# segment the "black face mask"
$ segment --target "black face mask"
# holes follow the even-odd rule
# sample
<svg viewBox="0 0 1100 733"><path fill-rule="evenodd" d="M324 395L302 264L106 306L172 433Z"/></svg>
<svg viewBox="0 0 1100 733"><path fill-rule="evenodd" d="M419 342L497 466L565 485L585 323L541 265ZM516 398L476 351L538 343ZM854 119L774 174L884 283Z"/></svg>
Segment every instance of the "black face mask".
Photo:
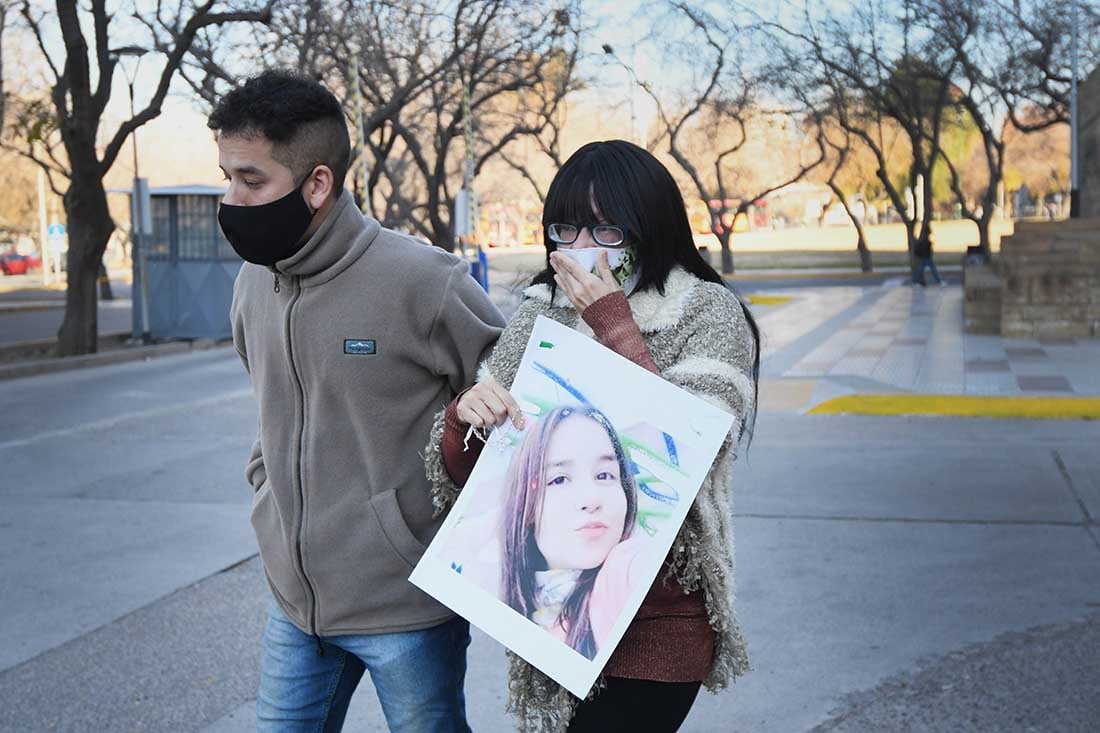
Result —
<svg viewBox="0 0 1100 733"><path fill-rule="evenodd" d="M310 225L314 214L307 205L301 193L303 182L281 198L263 205L247 206L221 204L218 213L218 221L225 236L235 251L246 261L269 267L296 254L304 244L303 237Z"/></svg>

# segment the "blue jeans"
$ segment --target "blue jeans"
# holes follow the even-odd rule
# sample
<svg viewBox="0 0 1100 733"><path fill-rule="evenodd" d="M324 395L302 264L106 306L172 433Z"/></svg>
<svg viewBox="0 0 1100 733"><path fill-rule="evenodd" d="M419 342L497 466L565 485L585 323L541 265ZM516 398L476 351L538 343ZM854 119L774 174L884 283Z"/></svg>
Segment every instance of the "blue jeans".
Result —
<svg viewBox="0 0 1100 733"><path fill-rule="evenodd" d="M925 258L921 258L918 270L914 273L912 281L914 285L920 284L925 270L930 268L932 274L936 283L943 283L935 264L930 256Z"/></svg>
<svg viewBox="0 0 1100 733"><path fill-rule="evenodd" d="M409 632L322 637L323 657L318 652L317 640L294 625L273 601L264 635L257 709L257 730L262 732L295 733L340 731L353 693L365 670L370 672L390 731L405 733L468 733L463 685L466 669L466 650L470 642L469 623L459 617L432 628Z"/></svg>

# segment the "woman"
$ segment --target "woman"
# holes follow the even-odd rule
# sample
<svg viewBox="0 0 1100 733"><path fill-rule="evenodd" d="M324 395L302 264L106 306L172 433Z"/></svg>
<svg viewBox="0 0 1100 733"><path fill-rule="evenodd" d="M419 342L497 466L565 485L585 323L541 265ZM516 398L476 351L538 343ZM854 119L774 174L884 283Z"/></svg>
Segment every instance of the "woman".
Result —
<svg viewBox="0 0 1100 733"><path fill-rule="evenodd" d="M609 420L594 407L558 407L529 428L510 465L506 481L507 491L501 521L503 558L501 570L501 597L503 601L589 659L593 659L625 602L624 589L629 590L629 574L638 553L629 542L637 515L637 490L629 460Z"/></svg>
<svg viewBox="0 0 1100 733"><path fill-rule="evenodd" d="M748 669L746 650L731 607L733 573L731 513L731 471L737 445L754 412L759 368L759 334L749 312L696 250L681 194L668 171L649 152L622 140L586 144L563 165L550 186L543 213L548 265L525 292L525 298L480 371L478 384L457 397L437 418L425 457L437 507L441 512L451 505L477 458L477 449L463 451L463 438L470 428L492 427L510 418L520 428L524 417L508 392L535 320L540 314L586 333L623 356L736 415L735 427L716 457L666 561L667 571L659 576L605 668L602 682L583 703L517 657L511 656L510 705L524 727L575 731L618 730L675 731L686 717L701 685L718 689ZM601 252L597 276L562 253L596 247ZM612 274L606 253L625 249L631 253Z"/></svg>

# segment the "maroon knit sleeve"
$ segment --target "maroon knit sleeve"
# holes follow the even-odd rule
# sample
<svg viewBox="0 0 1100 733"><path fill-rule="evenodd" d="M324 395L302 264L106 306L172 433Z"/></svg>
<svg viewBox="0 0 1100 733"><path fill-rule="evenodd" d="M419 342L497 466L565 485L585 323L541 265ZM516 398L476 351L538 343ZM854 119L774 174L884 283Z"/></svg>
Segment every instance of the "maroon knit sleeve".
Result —
<svg viewBox="0 0 1100 733"><path fill-rule="evenodd" d="M454 398L446 408L441 452L445 468L452 480L460 487L465 485L484 446L482 442L476 438L471 438L468 450L464 445L464 439L469 427L457 417L457 403L465 393L465 391Z"/></svg>
<svg viewBox="0 0 1100 733"><path fill-rule="evenodd" d="M660 373L634 319L625 294L620 290L604 296L589 305L582 313L582 318L592 328L598 342L653 373Z"/></svg>

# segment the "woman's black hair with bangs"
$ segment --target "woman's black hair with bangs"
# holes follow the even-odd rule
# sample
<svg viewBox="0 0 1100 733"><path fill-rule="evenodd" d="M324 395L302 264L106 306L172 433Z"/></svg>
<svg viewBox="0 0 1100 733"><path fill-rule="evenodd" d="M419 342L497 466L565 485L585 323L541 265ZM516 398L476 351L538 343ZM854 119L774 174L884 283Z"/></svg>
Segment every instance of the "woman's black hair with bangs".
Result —
<svg viewBox="0 0 1100 733"><path fill-rule="evenodd" d="M640 275L636 290L655 288L662 296L670 272L677 264L703 281L726 284L720 275L702 258L695 244L681 192L669 171L648 151L623 139L588 143L578 150L561 166L551 183L543 208L542 224L546 254L546 268L533 278L533 283L549 285L552 299L556 289L553 270L549 264L549 256L557 247L547 231L551 223L585 224L594 222L593 202L602 216L601 223L623 227L627 243L635 248ZM753 379L755 400L759 382L760 342L759 329L745 301L737 295L754 340ZM750 425L756 423L754 410Z"/></svg>

